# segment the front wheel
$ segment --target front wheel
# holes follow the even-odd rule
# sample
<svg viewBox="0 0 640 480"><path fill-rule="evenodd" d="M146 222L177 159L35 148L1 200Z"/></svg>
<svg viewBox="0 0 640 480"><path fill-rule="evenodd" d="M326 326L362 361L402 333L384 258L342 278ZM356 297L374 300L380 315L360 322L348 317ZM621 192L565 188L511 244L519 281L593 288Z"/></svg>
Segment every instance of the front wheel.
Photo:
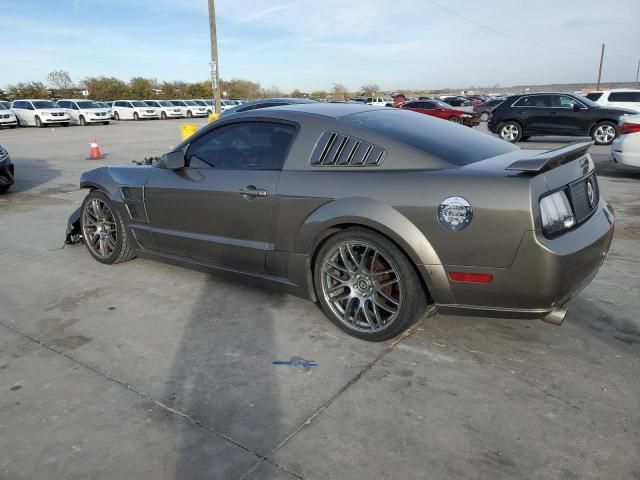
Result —
<svg viewBox="0 0 640 480"><path fill-rule="evenodd" d="M329 238L319 251L314 266L314 287L324 313L337 326L351 335L369 341L383 341L394 337L408 328L424 313L426 306L425 292L413 266L401 250L386 237L365 228L349 228Z"/></svg>
<svg viewBox="0 0 640 480"><path fill-rule="evenodd" d="M120 113L116 112L114 114L114 120L119 121L120 119L119 114Z"/></svg>
<svg viewBox="0 0 640 480"><path fill-rule="evenodd" d="M459 117L455 116L451 116L448 120L454 123L461 124L462 122L462 121Z"/></svg>
<svg viewBox="0 0 640 480"><path fill-rule="evenodd" d="M134 121L138 121L139 120L139 116L138 113L134 112L133 117Z"/></svg>
<svg viewBox="0 0 640 480"><path fill-rule="evenodd" d="M86 126L87 123L85 117L81 115L79 118L79 122L81 126Z"/></svg>
<svg viewBox="0 0 640 480"><path fill-rule="evenodd" d="M38 115L37 117L36 115L35 120L35 124L37 128L42 128L44 127L43 123Z"/></svg>
<svg viewBox="0 0 640 480"><path fill-rule="evenodd" d="M161 118L162 120L166 120L167 118L167 114L163 111L161 114Z"/></svg>
<svg viewBox="0 0 640 480"><path fill-rule="evenodd" d="M503 123L499 126L498 131L499 136L504 140L512 143L516 142L520 140L522 136L522 130L519 124L515 122L512 121Z"/></svg>
<svg viewBox="0 0 640 480"><path fill-rule="evenodd" d="M595 126L592 131L591 136L594 141L596 145L608 145L612 143L617 133L617 128L615 124L611 122L607 121L603 121Z"/></svg>
<svg viewBox="0 0 640 480"><path fill-rule="evenodd" d="M191 110L187 111L187 118L192 118L193 116L192 112L190 111Z"/></svg>
<svg viewBox="0 0 640 480"><path fill-rule="evenodd" d="M91 191L83 202L81 210L81 226L84 242L90 254L98 261L105 264L110 264L124 262L134 257L134 251L127 235L126 228L121 215L106 195L98 191Z"/></svg>

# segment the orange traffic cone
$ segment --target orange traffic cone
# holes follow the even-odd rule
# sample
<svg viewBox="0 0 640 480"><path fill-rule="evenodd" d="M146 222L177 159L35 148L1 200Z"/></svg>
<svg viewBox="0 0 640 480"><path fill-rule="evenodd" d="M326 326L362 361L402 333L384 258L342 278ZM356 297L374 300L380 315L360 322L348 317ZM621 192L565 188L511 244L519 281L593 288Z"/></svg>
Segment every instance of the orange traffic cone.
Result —
<svg viewBox="0 0 640 480"><path fill-rule="evenodd" d="M89 161L90 160L98 160L102 158L100 148L96 140L94 138L94 140L90 145Z"/></svg>

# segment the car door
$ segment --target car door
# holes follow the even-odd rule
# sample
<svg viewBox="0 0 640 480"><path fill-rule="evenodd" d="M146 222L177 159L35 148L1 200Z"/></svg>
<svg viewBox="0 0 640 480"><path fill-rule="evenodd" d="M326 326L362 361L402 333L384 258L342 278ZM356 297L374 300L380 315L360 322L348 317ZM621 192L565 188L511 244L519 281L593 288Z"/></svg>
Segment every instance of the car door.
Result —
<svg viewBox="0 0 640 480"><path fill-rule="evenodd" d="M175 171L161 168L154 169L145 186L145 205L156 247L160 251L188 258L204 264L233 268L264 274L266 251L272 247L273 236L274 198L282 166L297 128L291 124L272 121L246 121L227 123L196 137L185 152L187 167Z"/></svg>
<svg viewBox="0 0 640 480"><path fill-rule="evenodd" d="M532 133L542 133L547 134L552 133L553 129L551 122L551 99L549 95L539 95L537 94L524 96L517 100L513 105L516 114L516 118L522 123L525 134Z"/></svg>
<svg viewBox="0 0 640 480"><path fill-rule="evenodd" d="M421 111L429 115L439 118L448 118L449 114L448 111L434 102L428 101L424 101L426 102L421 102Z"/></svg>
<svg viewBox="0 0 640 480"><path fill-rule="evenodd" d="M570 95L563 95L555 94L550 96L552 104L551 115L549 122L554 133L560 135L564 134L569 135L588 135L591 121L586 105Z"/></svg>

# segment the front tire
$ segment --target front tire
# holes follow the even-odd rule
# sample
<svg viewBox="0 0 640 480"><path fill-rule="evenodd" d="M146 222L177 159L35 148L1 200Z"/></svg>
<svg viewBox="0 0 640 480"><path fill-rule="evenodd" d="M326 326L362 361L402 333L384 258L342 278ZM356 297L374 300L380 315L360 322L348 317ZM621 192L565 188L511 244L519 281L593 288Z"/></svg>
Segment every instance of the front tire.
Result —
<svg viewBox="0 0 640 480"><path fill-rule="evenodd" d="M167 114L163 111L161 114L161 118L162 120L166 120L167 118Z"/></svg>
<svg viewBox="0 0 640 480"><path fill-rule="evenodd" d="M37 117L36 115L35 120L35 124L37 128L42 128L44 127L43 123L38 115Z"/></svg>
<svg viewBox="0 0 640 480"><path fill-rule="evenodd" d="M459 117L455 116L451 116L448 120L454 123L461 124L462 122L462 121Z"/></svg>
<svg viewBox="0 0 640 480"><path fill-rule="evenodd" d="M522 135L522 127L516 122L511 121L503 123L499 126L498 131L500 138L511 143L517 142L521 139Z"/></svg>
<svg viewBox="0 0 640 480"><path fill-rule="evenodd" d="M187 118L192 118L193 116L192 112L190 111L191 110L187 111Z"/></svg>
<svg viewBox="0 0 640 480"><path fill-rule="evenodd" d="M81 126L86 126L87 124L85 117L81 115L79 119L79 122Z"/></svg>
<svg viewBox="0 0 640 480"><path fill-rule="evenodd" d="M593 129L591 133L591 136L594 141L596 145L610 145L616 137L617 133L617 126L613 123L608 121L604 121L597 124Z"/></svg>
<svg viewBox="0 0 640 480"><path fill-rule="evenodd" d="M139 121L139 117L138 113L134 112L133 116L133 120L135 121Z"/></svg>
<svg viewBox="0 0 640 480"><path fill-rule="evenodd" d="M317 255L314 265L314 289L324 312L335 325L351 335L367 341L382 341L391 339L407 329L424 313L426 306L426 295L415 269L403 252L391 241L380 234L364 228L354 227L335 234L324 243Z"/></svg>
<svg viewBox="0 0 640 480"><path fill-rule="evenodd" d="M114 120L119 121L120 119L119 114L120 113L116 112L114 114Z"/></svg>
<svg viewBox="0 0 640 480"><path fill-rule="evenodd" d="M98 261L105 264L111 264L120 263L132 259L135 255L130 241L127 235L127 230L121 215L106 195L98 191L91 191L82 203L81 214L81 228L85 245L90 254Z"/></svg>

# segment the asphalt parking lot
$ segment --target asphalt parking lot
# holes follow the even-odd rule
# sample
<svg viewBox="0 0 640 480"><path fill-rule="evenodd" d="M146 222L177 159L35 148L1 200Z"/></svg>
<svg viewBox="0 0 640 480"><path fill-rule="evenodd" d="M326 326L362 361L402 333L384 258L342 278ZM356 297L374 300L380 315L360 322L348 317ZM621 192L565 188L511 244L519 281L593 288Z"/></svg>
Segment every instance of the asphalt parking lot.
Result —
<svg viewBox="0 0 640 480"><path fill-rule="evenodd" d="M10 479L332 479L640 479L640 284L638 247L640 240L640 172L612 164L607 147L592 147L602 193L617 211L617 228L611 250L597 278L571 304L563 327L553 327L542 322L467 318L435 314L426 317L405 336L383 344L371 344L348 337L331 324L315 304L253 283L139 259L112 267L95 262L81 245L62 248L67 218L85 196L78 188L79 173L94 166L126 163L163 152L179 142L179 120L144 122L115 122L110 126L0 130L0 142L12 153L18 182L0 201L0 477ZM567 138L541 138L521 144L526 148L556 148ZM303 369L271 363L296 357L317 362L319 366ZM89 144L95 137L106 157L99 161L87 160Z"/></svg>

